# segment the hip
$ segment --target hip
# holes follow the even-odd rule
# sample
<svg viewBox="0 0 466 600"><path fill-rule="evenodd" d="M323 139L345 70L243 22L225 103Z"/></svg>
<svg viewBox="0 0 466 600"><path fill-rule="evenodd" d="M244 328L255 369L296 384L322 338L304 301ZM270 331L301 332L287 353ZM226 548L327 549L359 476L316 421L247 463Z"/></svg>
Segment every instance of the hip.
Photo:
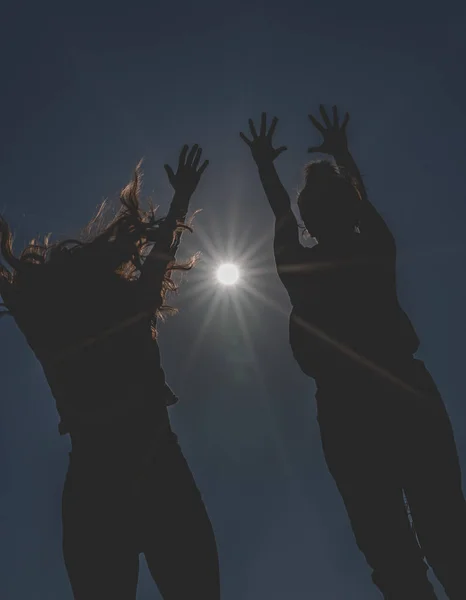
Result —
<svg viewBox="0 0 466 600"><path fill-rule="evenodd" d="M203 507L203 501L192 474L174 433L170 432L161 442L156 450L145 455L132 453L131 458L118 455L95 455L94 459L72 450L62 497L62 513L64 537L69 541L85 538L89 540L110 539L117 533L116 543L121 543L122 539L137 541L152 523L156 525L154 532L159 531L166 519L175 513L186 514L193 507Z"/></svg>
<svg viewBox="0 0 466 600"><path fill-rule="evenodd" d="M338 422L338 429L366 430L371 427L382 431L391 428L396 431L403 422L410 422L413 428L419 423L434 419L449 420L441 395L431 375L422 361L413 358L409 361L395 366L383 373L350 374L345 377L336 377L317 381L316 397L318 420L321 427L334 429Z"/></svg>

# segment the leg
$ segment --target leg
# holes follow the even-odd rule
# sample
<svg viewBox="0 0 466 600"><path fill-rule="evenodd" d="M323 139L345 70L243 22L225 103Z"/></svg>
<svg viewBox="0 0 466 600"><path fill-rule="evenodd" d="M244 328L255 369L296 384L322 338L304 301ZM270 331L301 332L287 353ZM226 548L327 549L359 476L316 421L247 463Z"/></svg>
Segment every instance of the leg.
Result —
<svg viewBox="0 0 466 600"><path fill-rule="evenodd" d="M452 429L444 404L428 372L423 368L419 375L424 383L423 387L429 394L421 404L411 403L409 426L407 433L406 472L406 482L405 487L418 537L427 559L451 600L466 599L466 503L462 492L460 467Z"/></svg>
<svg viewBox="0 0 466 600"><path fill-rule="evenodd" d="M69 469L63 493L63 549L65 563L75 600L102 600L107 597L116 600L135 600L139 566L138 552L132 539L130 523L125 517L125 507L119 500L115 483L116 478L104 471L97 473L95 469L88 465L73 464Z"/></svg>
<svg viewBox="0 0 466 600"><path fill-rule="evenodd" d="M188 466L177 443L175 438L154 461L144 494L144 508L142 546L150 571L164 600L185 600L189 598L198 598L204 600L219 600L220 592L218 558L215 539L211 524L203 502Z"/></svg>
<svg viewBox="0 0 466 600"><path fill-rule="evenodd" d="M393 440L397 436L388 419L387 412L382 409L382 399L374 397L365 402L347 396L337 402L333 398L318 393L319 417L323 447L327 464L343 499L358 546L373 570L373 580L382 592L386 600L432 600L436 597L426 575L427 567L423 560L421 551L409 524L404 505L401 482L398 472Z"/></svg>

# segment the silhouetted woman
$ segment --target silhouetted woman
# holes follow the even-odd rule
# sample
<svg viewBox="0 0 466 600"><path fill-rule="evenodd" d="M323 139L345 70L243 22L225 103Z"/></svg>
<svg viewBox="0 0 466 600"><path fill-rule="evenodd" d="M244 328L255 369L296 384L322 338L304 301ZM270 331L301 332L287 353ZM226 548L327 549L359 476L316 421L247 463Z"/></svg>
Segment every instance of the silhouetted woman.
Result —
<svg viewBox="0 0 466 600"><path fill-rule="evenodd" d="M219 581L216 545L212 528L202 500L169 422L166 406L176 401L162 371L156 335L156 318L166 309L165 294L176 289L171 276L173 270L190 268L194 262L178 266L174 259L191 197L208 162L199 167L202 149L183 147L176 174L167 164L165 168L175 192L167 217L156 220L153 210L143 211L139 205L140 175L139 166L132 181L121 193L121 208L111 223L104 225L104 206L88 227L86 240L55 243L32 241L18 259L13 254L11 232L6 222L1 219L1 252L5 263L0 272L0 291L5 305L17 323L43 367L61 416L60 433L70 433L72 449L63 496L63 550L75 600L136 599L139 554L144 552L150 571L165 600L206 599L219 600Z"/></svg>
<svg viewBox="0 0 466 600"><path fill-rule="evenodd" d="M442 400L433 380L422 362L414 358L419 342L412 325L398 303L396 287L396 250L394 238L382 218L370 203L359 171L348 149L346 136L347 114L340 127L336 106L333 110L333 123L321 105L321 113L325 127L310 114L313 123L324 137L323 145L309 150L333 155L336 165L326 161L312 162L306 167L305 184L299 195L298 208L307 230L318 243L307 249L300 244L298 225L291 208L290 200L272 163L286 148L274 148L272 139L277 122L276 117L267 132L266 117L263 113L259 135L250 120L251 140L241 134L252 151L266 195L276 217L274 249L278 274L288 292L293 308L290 320L290 342L293 353L302 370L316 381L318 417L326 461L344 501L358 545L373 570L373 580L388 600L429 600L436 597L426 575L425 555L451 600L466 599L466 506L462 491L460 467L450 422ZM410 524L405 504L407 498L417 537Z"/></svg>

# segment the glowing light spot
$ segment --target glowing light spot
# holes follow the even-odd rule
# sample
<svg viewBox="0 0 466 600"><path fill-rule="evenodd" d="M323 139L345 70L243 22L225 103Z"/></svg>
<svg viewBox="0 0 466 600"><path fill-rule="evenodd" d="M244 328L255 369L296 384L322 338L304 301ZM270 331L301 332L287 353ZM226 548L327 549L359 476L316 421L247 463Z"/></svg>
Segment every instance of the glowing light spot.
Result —
<svg viewBox="0 0 466 600"><path fill-rule="evenodd" d="M223 263L217 270L217 277L218 281L224 285L232 285L236 284L239 278L239 271L236 265L229 263Z"/></svg>

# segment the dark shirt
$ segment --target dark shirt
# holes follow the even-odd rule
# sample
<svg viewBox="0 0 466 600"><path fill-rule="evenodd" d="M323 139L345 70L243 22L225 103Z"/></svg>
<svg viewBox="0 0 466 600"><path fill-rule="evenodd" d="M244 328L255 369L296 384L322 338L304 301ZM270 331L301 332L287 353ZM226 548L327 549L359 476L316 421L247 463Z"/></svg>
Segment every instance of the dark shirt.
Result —
<svg viewBox="0 0 466 600"><path fill-rule="evenodd" d="M61 420L59 430L62 434L90 427L111 427L112 423L151 413L155 417L164 413L166 404L173 403L174 395L166 384L157 341L153 338L151 329L152 311L148 302L141 302L141 288L136 281L127 281L113 274L104 279L101 273L90 271L79 277L71 269L62 275L61 286L51 294L47 293L47 278L43 276L44 286L43 293L33 305L15 315L19 324L41 364L55 399Z"/></svg>
<svg viewBox="0 0 466 600"><path fill-rule="evenodd" d="M389 369L394 365L411 357L418 349L419 341L411 323L399 304L396 289L396 253L394 243L374 243L373 239L368 240L362 233L355 232L341 247L318 245L308 249L300 245L294 231L287 232L286 228L276 237L275 254L278 273L289 295L293 307L290 319L290 342L293 353L302 370L318 382L353 372L368 362Z"/></svg>

